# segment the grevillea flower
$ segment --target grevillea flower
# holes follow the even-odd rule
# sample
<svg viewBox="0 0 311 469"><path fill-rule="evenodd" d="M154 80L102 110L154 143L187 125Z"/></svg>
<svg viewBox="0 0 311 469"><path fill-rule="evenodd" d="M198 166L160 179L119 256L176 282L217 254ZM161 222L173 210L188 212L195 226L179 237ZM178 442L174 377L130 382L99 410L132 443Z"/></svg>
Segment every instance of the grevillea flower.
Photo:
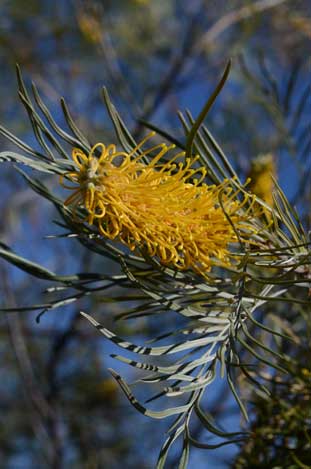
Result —
<svg viewBox="0 0 311 469"><path fill-rule="evenodd" d="M162 264L173 266L178 269L191 269L203 275L214 265L230 266L235 258L229 245L249 240L256 230L250 220L255 200L247 195L242 197L239 189L235 190L231 180L226 180L220 185L208 185L204 183L206 172L204 167L196 167L199 157L185 158L184 152L175 154L167 162L162 159L175 147L164 144L156 145L146 150L142 150L143 145L155 134L151 133L129 153L118 151L114 145L95 144L88 156L78 149L73 149L72 157L77 169L64 175L76 185L68 188L74 191L64 203L73 206L74 211L80 206L86 210L88 223L97 227L101 235L111 240L119 240L131 250L157 258Z"/></svg>
<svg viewBox="0 0 311 469"><path fill-rule="evenodd" d="M86 40L92 43L100 44L103 35L102 31L101 22L94 13L84 11L80 11L77 16L78 24L79 28Z"/></svg>
<svg viewBox="0 0 311 469"><path fill-rule="evenodd" d="M257 157L251 162L251 166L249 174L250 182L248 187L252 192L266 202L269 206L273 207L273 187L274 189L273 177L276 177L276 169L275 162L274 158L272 154L265 154Z"/></svg>

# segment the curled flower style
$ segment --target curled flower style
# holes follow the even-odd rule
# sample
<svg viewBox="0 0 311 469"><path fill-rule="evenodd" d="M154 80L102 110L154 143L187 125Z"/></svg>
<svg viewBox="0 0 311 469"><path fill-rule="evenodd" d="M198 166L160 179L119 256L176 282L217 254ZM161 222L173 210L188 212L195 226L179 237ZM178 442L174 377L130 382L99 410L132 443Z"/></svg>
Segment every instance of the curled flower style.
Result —
<svg viewBox="0 0 311 469"><path fill-rule="evenodd" d="M167 162L162 159L175 147L159 144L145 150L141 148L155 133L151 133L129 153L118 151L115 146L97 143L87 155L77 148L73 149L72 157L77 169L64 175L76 185L70 188L73 192L64 203L75 210L80 207L86 208L87 216L86 221L98 228L100 234L111 240L119 240L129 248L159 259L162 264L172 266L180 270L191 269L202 275L209 271L212 265L230 266L234 260L234 254L229 245L243 241L252 242L251 237L256 231L251 219L254 214L253 210L255 199L248 195L242 196L240 189L233 189L232 181L226 180L218 186L205 184L206 171L205 167L196 167L199 157L185 158L184 152L174 154Z"/></svg>

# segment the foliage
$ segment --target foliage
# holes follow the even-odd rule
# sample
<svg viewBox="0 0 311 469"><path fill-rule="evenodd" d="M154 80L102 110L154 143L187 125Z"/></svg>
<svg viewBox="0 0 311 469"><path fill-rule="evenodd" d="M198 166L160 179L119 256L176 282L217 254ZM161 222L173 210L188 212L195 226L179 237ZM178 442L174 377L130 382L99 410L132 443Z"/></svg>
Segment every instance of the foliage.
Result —
<svg viewBox="0 0 311 469"><path fill-rule="evenodd" d="M303 367L303 363L310 364L310 348L304 344L299 344L298 349L301 355L296 357L291 370L285 378L278 375L272 377L267 374L266 378L270 383L271 394L269 397L258 394L252 398L252 404L255 408L255 419L251 427L252 438L244 445L233 467L237 468L254 467L280 467L305 468L310 466L311 443L310 434L310 397L311 393L310 382L310 369Z"/></svg>

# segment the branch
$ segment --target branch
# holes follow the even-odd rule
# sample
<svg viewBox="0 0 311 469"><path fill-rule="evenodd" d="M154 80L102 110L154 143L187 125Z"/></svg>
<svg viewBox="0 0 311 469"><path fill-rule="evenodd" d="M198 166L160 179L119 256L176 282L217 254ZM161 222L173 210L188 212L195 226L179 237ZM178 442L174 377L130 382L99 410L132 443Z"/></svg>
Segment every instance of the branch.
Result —
<svg viewBox="0 0 311 469"><path fill-rule="evenodd" d="M245 6L237 10L232 11L219 19L203 36L197 45L199 51L205 48L216 40L216 38L220 35L227 29L233 25L240 22L245 20L259 13L264 11L275 7L283 3L288 0L262 0L247 6Z"/></svg>
<svg viewBox="0 0 311 469"><path fill-rule="evenodd" d="M52 461L54 457L47 429L47 419L52 416L52 410L40 390L40 388L36 382L31 361L23 335L21 322L18 314L7 314L7 322L11 341L16 357L26 397L26 401L30 409L31 423L34 433L40 443L48 461ZM15 302L6 270L3 266L1 269L2 287L3 295L7 302L14 306Z"/></svg>

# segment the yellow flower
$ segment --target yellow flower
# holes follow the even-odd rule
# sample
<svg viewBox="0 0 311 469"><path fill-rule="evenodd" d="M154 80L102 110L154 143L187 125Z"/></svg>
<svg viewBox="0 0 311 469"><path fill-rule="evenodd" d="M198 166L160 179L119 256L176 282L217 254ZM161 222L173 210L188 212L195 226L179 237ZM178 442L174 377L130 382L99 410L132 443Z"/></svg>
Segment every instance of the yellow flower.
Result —
<svg viewBox="0 0 311 469"><path fill-rule="evenodd" d="M274 185L273 181L272 176L276 177L276 170L274 158L272 154L266 154L259 156L252 161L249 175L250 181L249 186L249 190L266 202L269 206L273 207L273 189Z"/></svg>
<svg viewBox="0 0 311 469"><path fill-rule="evenodd" d="M102 38L102 27L100 21L93 15L89 14L85 12L81 12L77 17L78 25L82 33L86 40L92 43L99 44Z"/></svg>
<svg viewBox="0 0 311 469"><path fill-rule="evenodd" d="M181 270L192 269L202 275L209 271L212 265L230 266L235 256L229 248L230 244L250 240L251 235L256 231L249 219L253 216L252 208L255 201L247 195L242 197L239 189L235 190L231 180L226 180L218 186L205 184L206 168L196 167L198 158L185 158L184 152L173 155L169 161L164 161L163 157L175 147L159 144L142 151L142 147L155 133L151 133L129 153L118 151L115 146L97 143L87 155L77 148L73 149L72 156L77 169L64 175L75 184L72 195L65 201L65 205L72 205L75 212L78 207L83 207L87 212L86 222L97 227L100 234L108 239L122 241L130 250L156 257L163 265L169 265Z"/></svg>
<svg viewBox="0 0 311 469"><path fill-rule="evenodd" d="M113 378L105 378L98 383L95 388L95 391L99 398L102 398L105 402L113 405L117 402L118 396L119 387L115 379Z"/></svg>

